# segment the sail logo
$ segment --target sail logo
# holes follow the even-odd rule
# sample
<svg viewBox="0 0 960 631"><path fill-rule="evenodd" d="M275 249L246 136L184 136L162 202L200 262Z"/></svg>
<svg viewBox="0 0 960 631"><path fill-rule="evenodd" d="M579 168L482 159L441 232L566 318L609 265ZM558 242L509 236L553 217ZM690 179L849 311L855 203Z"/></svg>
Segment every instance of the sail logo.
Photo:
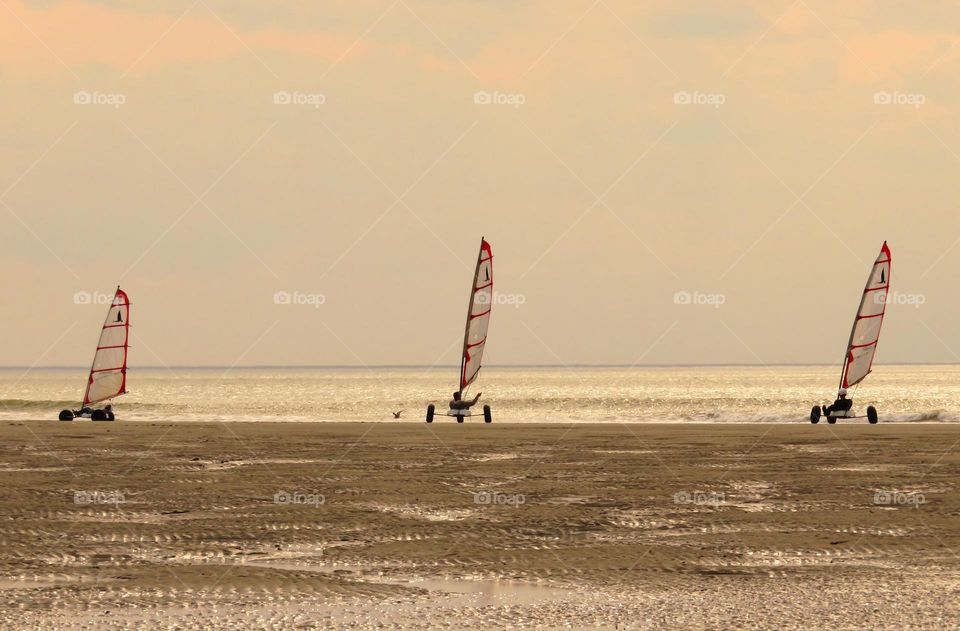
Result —
<svg viewBox="0 0 960 631"><path fill-rule="evenodd" d="M675 305L690 306L710 306L717 308L725 304L726 300L725 294L717 293L706 293L698 291L691 292L682 290L677 292L673 295L673 301Z"/></svg>
<svg viewBox="0 0 960 631"><path fill-rule="evenodd" d="M77 305L107 305L112 304L114 298L114 294L108 294L97 291L92 292L86 291L79 291L73 294L73 302Z"/></svg>
<svg viewBox="0 0 960 631"><path fill-rule="evenodd" d="M502 105L511 106L517 109L526 103L526 95L519 93L504 93L497 91L479 91L474 93L473 100L475 105Z"/></svg>
<svg viewBox="0 0 960 631"><path fill-rule="evenodd" d="M897 91L890 92L888 91L879 91L874 93L873 99L874 104L879 105L911 106L918 110L926 102L926 98L924 94L918 93L905 93Z"/></svg>
<svg viewBox="0 0 960 631"><path fill-rule="evenodd" d="M288 91L278 91L273 94L273 101L275 105L283 105L306 106L313 107L317 109L326 103L326 96L321 93L305 93L297 91L290 92Z"/></svg>
<svg viewBox="0 0 960 631"><path fill-rule="evenodd" d="M926 298L924 294L909 294L897 292L877 292L874 296L873 300L876 305L901 305L912 306L917 309L926 302Z"/></svg>
<svg viewBox="0 0 960 631"><path fill-rule="evenodd" d="M326 297L322 294L305 293L298 291L289 292L287 291L279 291L273 294L273 302L277 305L306 306L312 306L317 309L326 302Z"/></svg>
<svg viewBox="0 0 960 631"><path fill-rule="evenodd" d="M911 506L918 509L921 504L926 503L925 497L922 493L912 492L888 491L877 491L874 495L874 504L880 506Z"/></svg>
<svg viewBox="0 0 960 631"><path fill-rule="evenodd" d="M86 91L79 91L73 94L73 101L75 105L88 106L88 105L109 106L118 109L126 102L126 95L118 93L103 93L96 91L92 92Z"/></svg>
<svg viewBox="0 0 960 631"><path fill-rule="evenodd" d="M705 93L698 91L689 92L689 91L682 90L674 93L673 98L674 105L702 105L711 106L718 109L726 102L726 96L721 93Z"/></svg>

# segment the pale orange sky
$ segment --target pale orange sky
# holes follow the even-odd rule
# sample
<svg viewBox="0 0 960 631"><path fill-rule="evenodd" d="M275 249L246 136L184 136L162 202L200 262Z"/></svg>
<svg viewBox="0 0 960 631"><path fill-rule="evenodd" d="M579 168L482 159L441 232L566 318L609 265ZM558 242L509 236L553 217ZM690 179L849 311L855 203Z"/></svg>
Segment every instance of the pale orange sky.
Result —
<svg viewBox="0 0 960 631"><path fill-rule="evenodd" d="M647 2L380 2L306 3L65 1L1 0L0 5L0 238L6 343L2 365L81 365L88 362L106 307L74 303L75 293L111 292L119 281L133 300L133 365L284 364L456 364L471 270L481 234L493 244L497 293L488 346L489 364L836 362L842 354L863 282L884 238L892 246L895 304L890 306L876 361L960 361L959 300L952 289L960 243L957 191L960 168L960 7L894 2ZM275 304L277 291L324 297L320 306ZM721 306L675 304L676 292L723 298ZM500 94L504 103L475 104L478 91ZM275 103L278 91L300 103Z"/></svg>

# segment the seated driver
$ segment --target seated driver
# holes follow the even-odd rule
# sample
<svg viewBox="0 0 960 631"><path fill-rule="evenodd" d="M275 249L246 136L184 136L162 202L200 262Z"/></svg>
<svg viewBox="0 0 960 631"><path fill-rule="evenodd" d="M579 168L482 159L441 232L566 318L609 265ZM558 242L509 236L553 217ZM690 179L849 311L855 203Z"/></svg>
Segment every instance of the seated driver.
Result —
<svg viewBox="0 0 960 631"><path fill-rule="evenodd" d="M476 404L482 393L478 392L472 400L463 400L461 392L459 391L453 393L453 399L450 401L449 406L451 410L466 410Z"/></svg>
<svg viewBox="0 0 960 631"><path fill-rule="evenodd" d="M845 413L851 409L853 404L853 400L847 398L847 388L841 388L838 393L838 397L832 405L828 406L822 406L823 415L828 417L833 416L837 416L841 413Z"/></svg>

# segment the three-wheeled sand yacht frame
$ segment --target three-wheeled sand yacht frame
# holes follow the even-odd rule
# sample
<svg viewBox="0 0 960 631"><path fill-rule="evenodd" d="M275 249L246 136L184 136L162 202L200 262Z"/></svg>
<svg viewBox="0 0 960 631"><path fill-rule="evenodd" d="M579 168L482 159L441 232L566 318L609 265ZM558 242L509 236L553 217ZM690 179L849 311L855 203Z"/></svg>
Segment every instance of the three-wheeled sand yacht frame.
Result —
<svg viewBox="0 0 960 631"><path fill-rule="evenodd" d="M829 424L834 424L840 419L850 419L867 418L870 424L876 424L878 421L878 414L876 408L872 405L867 407L866 411L866 415L858 415L854 413L852 408L845 411L835 411L826 416L826 419ZM811 411L810 418L810 423L817 424L823 417L821 406L814 406Z"/></svg>
<svg viewBox="0 0 960 631"><path fill-rule="evenodd" d="M469 409L448 409L444 414L451 417L455 417L458 423L463 423L465 418L476 415ZM435 417L436 409L434 404L429 404L427 408L426 419L426 423L432 423ZM482 405L484 423L492 423L492 413L489 405Z"/></svg>

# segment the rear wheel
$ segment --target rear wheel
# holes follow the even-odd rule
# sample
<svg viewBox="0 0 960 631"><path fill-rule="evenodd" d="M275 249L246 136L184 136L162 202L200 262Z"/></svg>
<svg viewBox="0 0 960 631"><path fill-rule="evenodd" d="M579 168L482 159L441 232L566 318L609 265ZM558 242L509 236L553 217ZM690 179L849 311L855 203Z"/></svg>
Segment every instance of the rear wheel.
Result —
<svg viewBox="0 0 960 631"><path fill-rule="evenodd" d="M818 423L821 417L821 410L819 406L814 406L811 411L810 416L810 422L814 424Z"/></svg>
<svg viewBox="0 0 960 631"><path fill-rule="evenodd" d="M109 420L107 413L101 409L97 409L92 411L91 418L92 421L105 421Z"/></svg>
<svg viewBox="0 0 960 631"><path fill-rule="evenodd" d="M74 421L74 415L72 410L64 409L59 414L59 421Z"/></svg>
<svg viewBox="0 0 960 631"><path fill-rule="evenodd" d="M830 417L828 416L827 420L829 424L835 424L837 420L837 418L835 417Z"/></svg>
<svg viewBox="0 0 960 631"><path fill-rule="evenodd" d="M492 416L491 409L489 405L483 405L483 414L485 423L492 423Z"/></svg>
<svg viewBox="0 0 960 631"><path fill-rule="evenodd" d="M878 421L878 414L876 408L873 406L868 406L867 411L867 416L869 424L876 424Z"/></svg>
<svg viewBox="0 0 960 631"><path fill-rule="evenodd" d="M434 419L435 409L434 404L429 404L427 408L426 417L426 423L432 423Z"/></svg>

